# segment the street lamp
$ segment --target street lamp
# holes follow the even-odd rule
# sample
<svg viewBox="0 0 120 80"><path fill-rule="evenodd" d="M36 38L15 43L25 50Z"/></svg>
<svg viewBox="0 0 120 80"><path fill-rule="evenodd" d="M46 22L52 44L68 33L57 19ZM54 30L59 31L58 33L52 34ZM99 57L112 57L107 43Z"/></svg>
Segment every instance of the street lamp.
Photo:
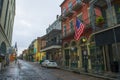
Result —
<svg viewBox="0 0 120 80"><path fill-rule="evenodd" d="M87 41L86 38L83 38L82 41L84 43Z"/></svg>
<svg viewBox="0 0 120 80"><path fill-rule="evenodd" d="M84 49L83 53L84 57L83 60L84 58L84 64L85 72L88 72L88 56L85 44L87 40L85 37L83 39L82 37L82 42L84 45Z"/></svg>

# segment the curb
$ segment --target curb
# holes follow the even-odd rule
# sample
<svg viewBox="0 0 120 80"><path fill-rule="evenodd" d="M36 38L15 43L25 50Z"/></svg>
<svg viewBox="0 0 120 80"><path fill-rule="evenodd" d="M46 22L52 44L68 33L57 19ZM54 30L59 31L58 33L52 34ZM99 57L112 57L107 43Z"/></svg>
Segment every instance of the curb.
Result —
<svg viewBox="0 0 120 80"><path fill-rule="evenodd" d="M104 76L94 74L90 73L81 72L72 70L60 68L57 69L59 69L71 72L84 75L92 76L98 78L100 78L108 80L118 80L116 78L112 78Z"/></svg>
<svg viewBox="0 0 120 80"><path fill-rule="evenodd" d="M68 69L60 68L62 67L58 67L55 69L59 69L71 72L78 74L86 75L98 78L100 78L108 80L117 80L119 79L109 77L102 75L104 76L97 74L89 73L77 71L72 70Z"/></svg>

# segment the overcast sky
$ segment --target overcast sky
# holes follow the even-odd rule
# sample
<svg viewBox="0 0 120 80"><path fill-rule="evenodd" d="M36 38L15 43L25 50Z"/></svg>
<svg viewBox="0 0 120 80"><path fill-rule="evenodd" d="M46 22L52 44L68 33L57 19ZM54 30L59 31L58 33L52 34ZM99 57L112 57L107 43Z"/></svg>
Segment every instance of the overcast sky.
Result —
<svg viewBox="0 0 120 80"><path fill-rule="evenodd" d="M56 15L58 14L59 16L61 12L60 5L63 1L64 0L16 0L16 12L14 24L13 33L12 45L14 46L15 44L15 42L17 42L18 50L18 54L22 53L23 50L28 48L28 47L32 41L38 37L40 37L46 34L46 28L48 28L49 24L52 24L56 19Z"/></svg>

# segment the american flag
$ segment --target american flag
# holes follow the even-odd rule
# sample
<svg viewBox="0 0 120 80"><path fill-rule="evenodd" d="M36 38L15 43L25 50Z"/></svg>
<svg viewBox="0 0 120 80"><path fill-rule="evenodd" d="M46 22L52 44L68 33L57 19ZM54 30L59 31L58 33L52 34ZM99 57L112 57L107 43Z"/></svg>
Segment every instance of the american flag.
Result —
<svg viewBox="0 0 120 80"><path fill-rule="evenodd" d="M75 40L79 40L83 32L85 27L83 23L77 18L76 20L75 33L75 37L74 35Z"/></svg>

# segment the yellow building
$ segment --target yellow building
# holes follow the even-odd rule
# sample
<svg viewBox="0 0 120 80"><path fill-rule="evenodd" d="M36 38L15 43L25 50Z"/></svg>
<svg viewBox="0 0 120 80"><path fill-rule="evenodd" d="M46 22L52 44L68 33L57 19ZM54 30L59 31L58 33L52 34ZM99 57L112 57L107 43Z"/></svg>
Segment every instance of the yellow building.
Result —
<svg viewBox="0 0 120 80"><path fill-rule="evenodd" d="M33 44L34 44L34 61L39 61L44 59L46 55L45 52L40 52L41 46L41 38L39 37L36 39L35 40Z"/></svg>

